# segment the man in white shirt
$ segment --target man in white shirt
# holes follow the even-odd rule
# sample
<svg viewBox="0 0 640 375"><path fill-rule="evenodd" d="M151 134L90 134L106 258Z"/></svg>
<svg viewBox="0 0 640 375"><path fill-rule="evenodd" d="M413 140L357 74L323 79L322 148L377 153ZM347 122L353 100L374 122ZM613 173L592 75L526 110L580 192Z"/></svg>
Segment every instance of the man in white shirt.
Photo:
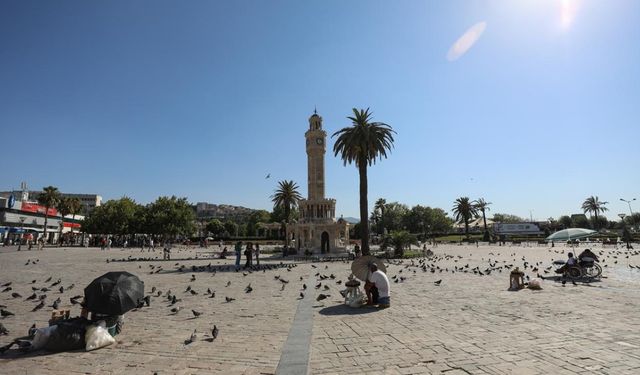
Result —
<svg viewBox="0 0 640 375"><path fill-rule="evenodd" d="M375 264L371 264L370 269L371 273L365 285L365 290L367 294L368 301L368 305L373 305L377 304L380 308L386 308L390 306L390 284L388 278L383 272L379 270Z"/></svg>

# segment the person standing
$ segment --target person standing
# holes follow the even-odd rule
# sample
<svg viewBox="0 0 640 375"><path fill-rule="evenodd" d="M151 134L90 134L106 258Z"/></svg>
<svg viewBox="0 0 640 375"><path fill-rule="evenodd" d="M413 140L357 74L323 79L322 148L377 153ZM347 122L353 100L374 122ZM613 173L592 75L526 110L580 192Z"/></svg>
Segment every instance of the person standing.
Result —
<svg viewBox="0 0 640 375"><path fill-rule="evenodd" d="M256 244L254 254L255 252L255 257L256 265L259 266L260 264L259 260L260 250L259 244Z"/></svg>
<svg viewBox="0 0 640 375"><path fill-rule="evenodd" d="M250 268L253 266L252 265L253 246L251 242L249 242L246 247L245 252L246 261L245 268Z"/></svg>
<svg viewBox="0 0 640 375"><path fill-rule="evenodd" d="M235 264L236 268L238 268L240 267L240 263L242 250L242 242L240 241L238 241L235 246L234 250L235 250L236 259Z"/></svg>

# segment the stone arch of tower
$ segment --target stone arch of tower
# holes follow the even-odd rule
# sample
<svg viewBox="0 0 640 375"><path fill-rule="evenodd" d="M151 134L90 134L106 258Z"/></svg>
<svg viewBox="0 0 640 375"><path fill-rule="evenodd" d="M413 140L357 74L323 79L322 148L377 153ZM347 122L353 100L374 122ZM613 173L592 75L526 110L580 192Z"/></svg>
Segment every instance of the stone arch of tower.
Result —
<svg viewBox="0 0 640 375"><path fill-rule="evenodd" d="M329 234L327 231L323 231L321 235L321 253L329 253L330 251L330 241Z"/></svg>

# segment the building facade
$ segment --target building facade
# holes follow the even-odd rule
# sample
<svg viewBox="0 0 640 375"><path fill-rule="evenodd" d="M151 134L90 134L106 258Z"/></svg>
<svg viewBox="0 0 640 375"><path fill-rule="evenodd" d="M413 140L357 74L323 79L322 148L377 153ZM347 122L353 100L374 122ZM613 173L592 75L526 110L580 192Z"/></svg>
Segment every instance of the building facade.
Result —
<svg viewBox="0 0 640 375"><path fill-rule="evenodd" d="M343 219L335 219L336 200L325 196L325 166L324 159L326 151L326 141L327 135L322 126L322 118L315 112L309 119L309 129L305 132L308 174L308 198L299 202L300 217L298 221L288 225L287 230L296 248L316 254L334 253L346 250L349 240L349 224Z"/></svg>

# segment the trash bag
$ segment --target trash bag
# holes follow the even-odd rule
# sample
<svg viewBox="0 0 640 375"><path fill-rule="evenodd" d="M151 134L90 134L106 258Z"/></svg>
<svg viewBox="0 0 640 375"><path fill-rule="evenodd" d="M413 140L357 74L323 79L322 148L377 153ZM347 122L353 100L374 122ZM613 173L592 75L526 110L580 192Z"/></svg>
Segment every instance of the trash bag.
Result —
<svg viewBox="0 0 640 375"><path fill-rule="evenodd" d="M105 327L105 321L100 321L98 325L92 325L88 327L86 331L85 338L86 345L85 347L86 351L89 351L101 348L115 343L115 339L111 336Z"/></svg>
<svg viewBox="0 0 640 375"><path fill-rule="evenodd" d="M536 290L541 290L542 288L542 279L538 278L533 278L535 279L530 280L528 286L529 289Z"/></svg>
<svg viewBox="0 0 640 375"><path fill-rule="evenodd" d="M53 325L48 327L40 328L37 329L34 336L31 349L34 350L38 350L44 348L50 337L52 333L56 330L57 326Z"/></svg>
<svg viewBox="0 0 640 375"><path fill-rule="evenodd" d="M53 352L76 350L85 348L85 338L86 328L88 324L87 320L83 318L77 318L58 322L56 325L56 329L52 331L44 347L47 350Z"/></svg>

